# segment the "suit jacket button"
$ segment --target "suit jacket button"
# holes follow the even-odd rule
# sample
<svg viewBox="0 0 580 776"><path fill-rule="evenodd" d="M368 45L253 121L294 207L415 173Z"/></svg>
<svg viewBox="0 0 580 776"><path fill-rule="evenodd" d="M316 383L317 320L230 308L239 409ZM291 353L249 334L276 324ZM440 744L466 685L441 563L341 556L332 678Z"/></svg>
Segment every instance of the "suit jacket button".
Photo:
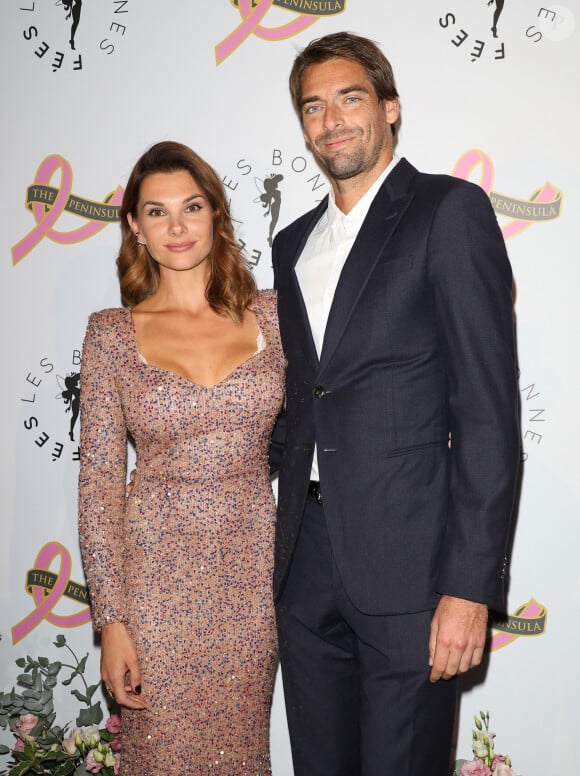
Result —
<svg viewBox="0 0 580 776"><path fill-rule="evenodd" d="M316 386L313 392L315 398L321 398L326 394L326 390L321 386Z"/></svg>
<svg viewBox="0 0 580 776"><path fill-rule="evenodd" d="M303 447L303 448L305 455L309 456L313 452L313 448L312 444L308 443L305 443Z"/></svg>

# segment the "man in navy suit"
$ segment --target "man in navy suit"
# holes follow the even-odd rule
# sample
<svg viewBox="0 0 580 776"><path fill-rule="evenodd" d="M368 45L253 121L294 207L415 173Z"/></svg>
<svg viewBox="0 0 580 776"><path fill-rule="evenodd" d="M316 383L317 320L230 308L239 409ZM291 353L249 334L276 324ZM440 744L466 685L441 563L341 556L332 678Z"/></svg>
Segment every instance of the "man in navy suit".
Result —
<svg viewBox="0 0 580 776"><path fill-rule="evenodd" d="M348 33L336 33L312 42L296 59L289 81L306 142L331 180L330 196L274 239L273 258L282 340L288 361L285 452L281 467L274 583L287 714L296 776L447 776L456 701L456 676L482 661L489 607L503 608L506 552L519 458L516 370L512 310L512 278L503 240L487 195L473 184L447 176L423 174L393 152L393 134L399 119L399 101L390 64L373 42Z"/></svg>

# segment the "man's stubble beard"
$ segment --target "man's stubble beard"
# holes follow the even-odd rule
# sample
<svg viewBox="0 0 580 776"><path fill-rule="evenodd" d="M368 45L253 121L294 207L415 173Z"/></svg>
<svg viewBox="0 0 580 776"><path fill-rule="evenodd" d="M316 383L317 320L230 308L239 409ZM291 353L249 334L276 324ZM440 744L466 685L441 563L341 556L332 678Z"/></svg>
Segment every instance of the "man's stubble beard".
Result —
<svg viewBox="0 0 580 776"><path fill-rule="evenodd" d="M319 158L330 177L335 180L348 180L373 169L377 163L383 150L385 143L375 143L374 147L369 151L365 148L364 141L361 136L358 146L350 152L339 155L335 158L324 156L318 151ZM335 140L337 136L327 136L323 141L329 137ZM362 130L360 134L362 137Z"/></svg>

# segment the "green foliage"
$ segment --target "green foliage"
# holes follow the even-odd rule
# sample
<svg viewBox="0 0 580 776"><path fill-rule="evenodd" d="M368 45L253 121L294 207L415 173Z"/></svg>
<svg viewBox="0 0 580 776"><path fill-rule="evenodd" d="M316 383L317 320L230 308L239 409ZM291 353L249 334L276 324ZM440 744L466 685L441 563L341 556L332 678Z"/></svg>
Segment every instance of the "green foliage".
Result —
<svg viewBox="0 0 580 776"><path fill-rule="evenodd" d="M56 718L53 691L59 681L64 686L70 686L74 680L81 686L70 690L71 695L83 705L75 721L77 728L97 726L102 722L104 716L100 700L95 701L95 696L101 684L88 684L85 677L88 654L79 659L67 643L64 635L59 634L53 644L57 648L67 650L72 657L72 663L52 661L45 657L34 659L29 655L14 662L22 672L16 676L16 686L8 692L0 692L0 728L10 727L21 744L19 750L0 745L0 755L12 754L13 763L3 773L12 776L50 775L55 776L86 776L85 757L92 748L112 760L115 756L107 745L116 737L105 729L97 731L98 743L91 743L82 736L82 731L75 737L71 748L77 747L73 753L63 747L70 723L62 727L55 725ZM113 776L113 766L107 763L100 772L101 776ZM61 679L63 669L69 672L67 678Z"/></svg>

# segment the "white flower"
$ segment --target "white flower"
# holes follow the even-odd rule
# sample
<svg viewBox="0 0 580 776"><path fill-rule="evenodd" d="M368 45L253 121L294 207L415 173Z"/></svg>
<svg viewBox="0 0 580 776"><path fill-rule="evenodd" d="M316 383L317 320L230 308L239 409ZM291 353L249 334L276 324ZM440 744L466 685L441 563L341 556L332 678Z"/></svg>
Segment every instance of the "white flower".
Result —
<svg viewBox="0 0 580 776"><path fill-rule="evenodd" d="M98 725L92 725L90 726L82 727L78 731L83 742L92 747L99 743L100 739L100 733Z"/></svg>
<svg viewBox="0 0 580 776"><path fill-rule="evenodd" d="M495 733L485 730L483 731L478 731L473 741L472 749L474 756L483 759L491 756L493 759L494 749L494 743Z"/></svg>

